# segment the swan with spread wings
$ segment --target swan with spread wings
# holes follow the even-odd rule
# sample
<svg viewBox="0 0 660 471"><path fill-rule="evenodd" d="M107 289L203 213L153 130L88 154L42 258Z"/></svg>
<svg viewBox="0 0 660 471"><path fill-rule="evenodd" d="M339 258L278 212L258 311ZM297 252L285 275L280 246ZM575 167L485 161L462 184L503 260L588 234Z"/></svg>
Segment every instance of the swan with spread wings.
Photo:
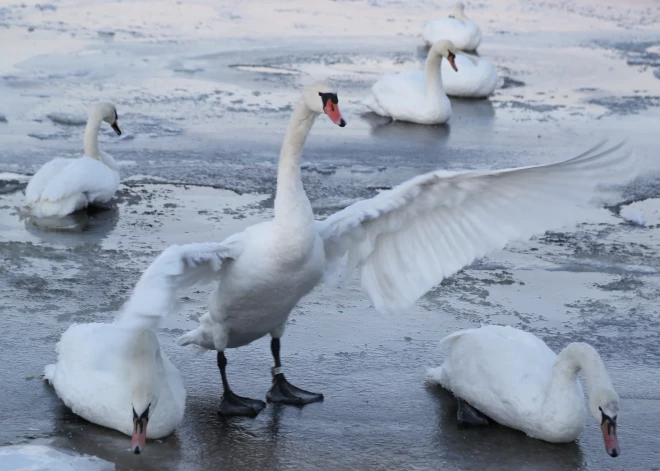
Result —
<svg viewBox="0 0 660 471"><path fill-rule="evenodd" d="M198 282L213 282L217 284L210 296L208 311L200 319L200 326L181 337L180 345L194 344L205 349L216 350L224 391L219 408L221 415L256 415L266 404L262 401L239 396L232 391L227 380L225 350L246 345L266 335L271 335L271 350L274 360L273 383L266 399L271 402L300 405L322 400L323 396L294 386L285 379L280 358L280 341L291 310L330 272L342 272L347 278L357 270L363 287L377 310L399 312L441 281L490 251L501 249L510 241L524 239L580 217L579 204L589 201L597 184L620 182L635 170L630 154L621 151L621 145L605 148L600 145L576 157L558 163L506 170L457 172L437 171L418 176L370 199L358 202L321 221L316 221L301 181L300 162L303 143L317 116L324 112L336 125L346 125L339 111L337 93L327 83L317 82L306 88L294 110L280 154L273 219L247 228L218 243L195 243L167 248L143 275L151 281L140 291L150 312L166 315L175 309L177 292Z"/></svg>

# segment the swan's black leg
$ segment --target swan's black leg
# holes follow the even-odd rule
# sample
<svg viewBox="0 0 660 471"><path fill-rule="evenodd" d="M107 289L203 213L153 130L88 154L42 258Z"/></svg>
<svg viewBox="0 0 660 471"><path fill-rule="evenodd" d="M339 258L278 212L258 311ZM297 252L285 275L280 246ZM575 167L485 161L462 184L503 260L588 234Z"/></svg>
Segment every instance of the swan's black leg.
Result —
<svg viewBox="0 0 660 471"><path fill-rule="evenodd" d="M218 351L217 356L217 362L221 375L224 390L218 410L218 413L223 416L246 416L255 417L265 406L264 401L242 397L235 394L229 386L226 375L226 370L227 360L223 352Z"/></svg>
<svg viewBox="0 0 660 471"><path fill-rule="evenodd" d="M323 401L323 395L303 390L289 383L281 370L280 353L280 338L273 338L271 341L271 350L275 363L273 370L273 384L267 395L267 400L270 402L301 406L315 402Z"/></svg>
<svg viewBox="0 0 660 471"><path fill-rule="evenodd" d="M467 402L460 398L456 397L458 406L457 417L459 426L485 426L489 425L489 418L478 410L467 403Z"/></svg>

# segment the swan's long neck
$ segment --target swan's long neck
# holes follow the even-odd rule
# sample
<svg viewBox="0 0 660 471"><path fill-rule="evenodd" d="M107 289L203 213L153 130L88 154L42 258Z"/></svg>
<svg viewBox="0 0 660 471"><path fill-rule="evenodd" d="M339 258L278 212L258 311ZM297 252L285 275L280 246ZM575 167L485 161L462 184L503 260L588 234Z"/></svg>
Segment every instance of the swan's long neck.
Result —
<svg viewBox="0 0 660 471"><path fill-rule="evenodd" d="M84 151L86 156L100 160L100 151L98 145L98 135L102 120L101 118L93 114L89 118L86 127L84 138Z"/></svg>
<svg viewBox="0 0 660 471"><path fill-rule="evenodd" d="M443 93L443 87L440 68L440 63L443 58L432 49L431 49L427 57L426 64L426 74L427 96L430 97L434 97Z"/></svg>
<svg viewBox="0 0 660 471"><path fill-rule="evenodd" d="M577 374L582 370L585 376L588 396L592 396L596 389L608 388L612 390L612 383L599 354L591 345L584 343L571 343L560 352L553 367L551 383L546 398L546 402L551 401L556 404L560 404L565 401L567 392L576 387Z"/></svg>
<svg viewBox="0 0 660 471"><path fill-rule="evenodd" d="M314 218L311 205L302 186L300 165L302 149L308 134L318 114L311 111L301 98L294 110L286 132L279 159L276 195L274 205L274 224L277 234L298 241L305 236L309 236L313 231Z"/></svg>

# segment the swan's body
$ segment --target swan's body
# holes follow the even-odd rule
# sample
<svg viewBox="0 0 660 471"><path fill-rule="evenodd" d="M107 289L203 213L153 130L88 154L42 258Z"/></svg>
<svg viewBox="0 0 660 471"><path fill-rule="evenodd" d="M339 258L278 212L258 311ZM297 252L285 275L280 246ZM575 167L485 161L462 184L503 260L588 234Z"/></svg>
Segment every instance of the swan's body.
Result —
<svg viewBox="0 0 660 471"><path fill-rule="evenodd" d="M476 56L460 53L456 53L455 62L458 70L454 72L446 61L441 62L441 70L445 92L450 96L472 98L483 98L489 96L495 89L499 81L499 76L494 66L488 61Z"/></svg>
<svg viewBox="0 0 660 471"><path fill-rule="evenodd" d="M117 124L117 114L114 105L103 103L93 107L90 111L84 138L84 156L76 159L57 158L48 162L38 170L27 185L25 196L25 210L35 218L62 217L92 204L101 205L111 200L117 190L120 180L118 164L110 155L98 148L98 134L101 123L105 121L112 125L117 133L121 134Z"/></svg>
<svg viewBox="0 0 660 471"><path fill-rule="evenodd" d="M212 282L218 284L209 297L209 312L200 317L200 327L182 336L180 343L218 350L218 362L225 390L220 413L254 415L265 405L261 401L238 397L230 391L225 372L227 362L223 350L242 346L267 334L272 336L271 347L276 365L275 384L268 397L277 402L303 404L320 398L304 391L289 395L277 386L281 374L279 357L280 341L291 309L328 274L342 270L348 278L358 269L365 290L376 308L382 311L400 311L441 281L490 251L503 248L510 240L524 239L582 215L578 205L589 200L597 183L622 181L632 175L631 160L617 152L620 146L602 151L602 144L575 158L554 164L507 170L479 172L455 172L437 171L416 177L371 199L356 203L322 221L316 221L299 177L302 147L316 117L324 111L337 123L344 124L336 108L337 98L326 84L317 83L305 90L293 113L280 155L273 220L250 227L218 243L200 243L168 247L143 275L162 281L141 292L155 316L174 312L177 291L199 282Z"/></svg>
<svg viewBox="0 0 660 471"><path fill-rule="evenodd" d="M503 425L523 431L531 437L557 443L574 441L583 430L587 416L584 394L577 377L580 370L584 371L589 395L589 411L600 424L604 414L616 424L619 402L601 358L593 347L584 343L571 343L558 356L540 339L532 334L510 327L486 326L480 328L456 332L443 339L442 344L447 345L449 352L442 366L429 371L430 378L449 390L488 417ZM609 454L615 445L617 456L618 446L614 429L611 437L605 434L606 447Z"/></svg>
<svg viewBox="0 0 660 471"><path fill-rule="evenodd" d="M482 32L476 23L465 16L464 11L464 5L461 3L457 3L453 12L449 17L436 20L426 23L422 31L422 36L427 44L433 44L442 40L449 40L453 42L456 48L465 51L475 51L481 43L482 37Z"/></svg>
<svg viewBox="0 0 660 471"><path fill-rule="evenodd" d="M179 372L162 351L154 331L158 324L159 317L153 315L150 301L146 295L154 283L161 283L160 279L152 277L152 273L161 271L166 260L142 277L120 316L114 324L74 324L63 334L56 348L58 356L56 363L45 367L45 377L54 387L57 394L73 412L91 422L116 430L133 437L132 449L137 453L144 450L146 438L153 439L168 436L182 420L185 407L186 393ZM144 418L144 424L135 423Z"/></svg>
<svg viewBox="0 0 660 471"><path fill-rule="evenodd" d="M426 59L425 72L417 70L412 70L396 74L386 74L373 85L370 94L362 103L373 112L381 116L391 117L395 120L406 121L428 125L445 123L451 116L451 104L444 90L440 67L442 62L448 62L452 66L454 56L452 43L442 40L431 48ZM448 61L442 61L443 57L447 57Z"/></svg>

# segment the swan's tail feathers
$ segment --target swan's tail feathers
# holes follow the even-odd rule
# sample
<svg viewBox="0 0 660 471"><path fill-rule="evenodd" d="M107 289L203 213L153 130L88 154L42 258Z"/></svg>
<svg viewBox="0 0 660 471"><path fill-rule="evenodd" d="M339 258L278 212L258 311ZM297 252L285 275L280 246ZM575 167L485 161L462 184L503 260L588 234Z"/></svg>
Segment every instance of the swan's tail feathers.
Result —
<svg viewBox="0 0 660 471"><path fill-rule="evenodd" d="M194 345L194 356L200 356L208 351L208 349L200 345L207 344L203 341L204 337L203 329L197 328L181 336L178 341L178 344L182 346L190 345Z"/></svg>
<svg viewBox="0 0 660 471"><path fill-rule="evenodd" d="M53 378L55 374L56 369L56 365L54 364L48 364L44 369L44 379L52 383Z"/></svg>
<svg viewBox="0 0 660 471"><path fill-rule="evenodd" d="M204 354L209 351L209 350L203 347L196 345L193 348L193 355L196 357L202 356Z"/></svg>
<svg viewBox="0 0 660 471"><path fill-rule="evenodd" d="M427 368L426 373L426 382L430 384L437 384L444 385L443 378L443 366L432 368Z"/></svg>
<svg viewBox="0 0 660 471"><path fill-rule="evenodd" d="M444 347L448 348L459 338L474 331L476 329L467 329L465 330L457 331L452 333L441 339L438 345L440 347Z"/></svg>

